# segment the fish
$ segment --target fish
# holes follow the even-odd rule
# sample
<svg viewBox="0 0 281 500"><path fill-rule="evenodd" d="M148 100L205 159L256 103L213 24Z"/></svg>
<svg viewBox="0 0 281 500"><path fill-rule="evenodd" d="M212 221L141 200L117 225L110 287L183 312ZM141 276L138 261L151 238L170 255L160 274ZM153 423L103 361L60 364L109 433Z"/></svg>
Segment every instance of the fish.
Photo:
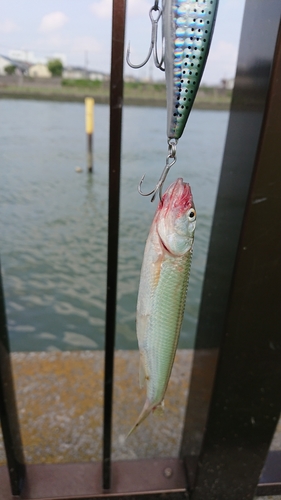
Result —
<svg viewBox="0 0 281 500"><path fill-rule="evenodd" d="M206 63L210 47L214 29L218 7L218 0L162 0L162 28L165 45L164 61L166 85L167 109L167 138L178 140L182 135L196 96Z"/></svg>
<svg viewBox="0 0 281 500"><path fill-rule="evenodd" d="M171 373L179 337L185 306L193 248L194 234L196 223L196 213L190 186L179 177L175 182L170 185L160 200L150 229L145 248L141 272L137 305L136 326L140 357L139 379L141 388L146 384L147 397L142 411L127 437L132 433L149 414L164 405L164 398Z"/></svg>

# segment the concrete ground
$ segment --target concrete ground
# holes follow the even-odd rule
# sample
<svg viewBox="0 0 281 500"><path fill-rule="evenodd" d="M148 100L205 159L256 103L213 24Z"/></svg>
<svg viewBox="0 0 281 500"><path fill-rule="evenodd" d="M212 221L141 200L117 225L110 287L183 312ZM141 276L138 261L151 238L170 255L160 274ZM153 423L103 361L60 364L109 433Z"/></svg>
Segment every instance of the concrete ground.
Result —
<svg viewBox="0 0 281 500"><path fill-rule="evenodd" d="M82 351L78 352L64 352L12 353L12 359L21 431L26 463L59 463L93 461L101 461L102 451L102 425L104 353L100 351ZM159 457L177 457L184 414L184 404L188 389L188 381L192 359L192 350L180 350L177 354L169 386L165 400L165 411L163 416L151 415L129 439L125 441L125 437L132 426L141 410L145 400L145 391L139 389L138 380L139 355L137 351L116 351L115 360L115 377L113 419L113 432L112 451L114 460ZM4 449L0 440L0 463L4 462Z"/></svg>
<svg viewBox="0 0 281 500"><path fill-rule="evenodd" d="M102 454L102 429L103 379L104 353L100 351L81 351L77 352L62 352L12 353L12 359L18 408L25 458L27 463L59 463L100 461ZM165 400L165 411L163 416L151 415L125 442L125 437L138 416L145 399L145 392L138 387L138 371L139 355L137 351L116 351L115 360L115 381L114 394L112 456L113 460L161 457L178 457L185 408L183 404L187 397L193 350L178 350ZM280 419L271 449L281 449L281 421ZM0 435L0 464L6 463L2 440Z"/></svg>

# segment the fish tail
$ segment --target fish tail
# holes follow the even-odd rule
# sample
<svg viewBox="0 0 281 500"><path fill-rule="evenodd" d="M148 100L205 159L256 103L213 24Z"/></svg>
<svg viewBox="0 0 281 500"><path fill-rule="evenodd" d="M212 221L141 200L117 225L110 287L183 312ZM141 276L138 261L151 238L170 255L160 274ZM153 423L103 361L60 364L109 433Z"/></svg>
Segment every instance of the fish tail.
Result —
<svg viewBox="0 0 281 500"><path fill-rule="evenodd" d="M127 439L140 424L142 422L146 419L146 418L151 412L154 406L150 403L149 399L146 399L144 406L136 422L129 432L125 439Z"/></svg>

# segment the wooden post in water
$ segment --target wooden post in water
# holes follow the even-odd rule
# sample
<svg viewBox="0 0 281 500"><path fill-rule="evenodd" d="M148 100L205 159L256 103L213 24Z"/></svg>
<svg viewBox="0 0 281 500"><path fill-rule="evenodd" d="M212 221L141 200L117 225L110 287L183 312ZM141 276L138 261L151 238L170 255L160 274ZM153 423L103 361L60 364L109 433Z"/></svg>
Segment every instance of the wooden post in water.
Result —
<svg viewBox="0 0 281 500"><path fill-rule="evenodd" d="M92 98L87 97L86 99L85 97L85 122L87 141L87 158L88 172L92 172L93 170L93 143L94 121L94 99Z"/></svg>

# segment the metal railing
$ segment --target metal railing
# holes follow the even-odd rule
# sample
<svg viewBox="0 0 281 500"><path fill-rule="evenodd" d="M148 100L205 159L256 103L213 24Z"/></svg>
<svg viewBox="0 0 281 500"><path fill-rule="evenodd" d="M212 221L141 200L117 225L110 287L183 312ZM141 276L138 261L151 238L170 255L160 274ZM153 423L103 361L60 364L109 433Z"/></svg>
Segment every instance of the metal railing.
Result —
<svg viewBox="0 0 281 500"><path fill-rule="evenodd" d="M188 493L192 500L221 499L241 500L260 495L281 493L281 451L268 452L281 410L281 345L280 324L281 278L281 59L280 0L246 0L234 91L210 244L200 311L190 389L179 458L111 462L112 397L114 377L114 349L117 275L123 74L125 14L125 0L113 0L111 81L108 253L103 432L103 463L25 465L23 456L12 375L2 282L0 282L0 415L8 467L0 467L0 500L19 495L26 499L80 499L84 498L158 495L165 492L167 498L185 498Z"/></svg>

